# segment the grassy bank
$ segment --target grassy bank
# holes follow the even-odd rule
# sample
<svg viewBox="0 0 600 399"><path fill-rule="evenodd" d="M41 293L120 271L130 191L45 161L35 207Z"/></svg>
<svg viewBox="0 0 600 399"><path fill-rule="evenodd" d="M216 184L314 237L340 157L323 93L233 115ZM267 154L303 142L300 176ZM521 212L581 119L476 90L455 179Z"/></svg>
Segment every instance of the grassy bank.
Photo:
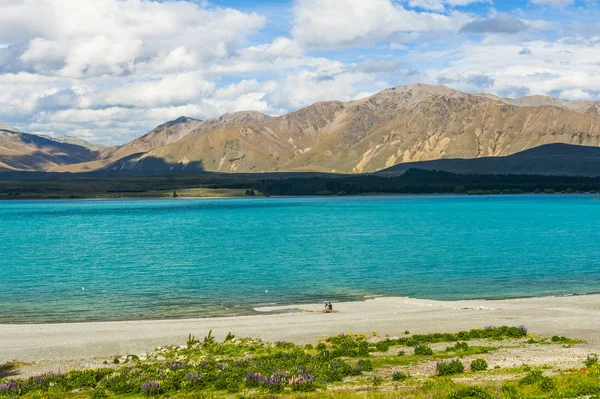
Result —
<svg viewBox="0 0 600 399"><path fill-rule="evenodd" d="M16 365L7 364L0 366L0 398L132 398L153 397L186 398L379 398L504 398L597 397L600 393L600 368L596 355L591 355L578 368L565 370L551 365L536 368L525 365L507 368L488 363L491 354L508 348L515 353L536 348L554 347L569 348L582 342L563 337L534 337L522 327L490 327L456 333L413 335L406 331L395 337L352 335L338 335L313 345L300 346L287 342L268 343L248 338L238 338L231 334L218 343L210 333L202 339L190 335L185 346L166 346L144 355L119 355L105 362L105 367L98 369L75 370L62 374L45 374L26 379L14 378Z"/></svg>

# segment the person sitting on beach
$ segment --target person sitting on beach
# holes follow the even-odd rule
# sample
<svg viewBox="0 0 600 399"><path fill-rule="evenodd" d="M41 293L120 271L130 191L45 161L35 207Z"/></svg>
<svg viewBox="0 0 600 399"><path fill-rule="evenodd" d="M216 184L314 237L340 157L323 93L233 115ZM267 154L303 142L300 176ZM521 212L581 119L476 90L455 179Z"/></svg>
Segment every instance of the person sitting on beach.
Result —
<svg viewBox="0 0 600 399"><path fill-rule="evenodd" d="M324 312L327 313L328 313L330 308L329 307L329 303L326 302L324 308Z"/></svg>
<svg viewBox="0 0 600 399"><path fill-rule="evenodd" d="M333 312L333 307L332 303L329 303L328 306L328 310L329 312Z"/></svg>

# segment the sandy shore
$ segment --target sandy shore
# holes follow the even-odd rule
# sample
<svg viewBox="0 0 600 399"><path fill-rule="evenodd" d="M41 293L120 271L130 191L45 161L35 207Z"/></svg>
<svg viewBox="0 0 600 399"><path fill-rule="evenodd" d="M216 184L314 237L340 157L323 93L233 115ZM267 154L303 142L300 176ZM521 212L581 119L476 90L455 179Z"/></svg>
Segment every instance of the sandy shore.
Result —
<svg viewBox="0 0 600 399"><path fill-rule="evenodd" d="M332 314L321 313L322 304L275 307L257 309L264 315L200 319L32 325L0 325L0 364L13 360L32 363L37 366L32 368L46 371L73 366L95 366L100 360L114 355L141 354L165 344L184 344L189 333L202 337L210 330L220 339L230 331L239 336L250 336L270 341L285 340L299 343L314 342L321 338L344 332L401 335L406 329L413 333L440 332L483 327L487 325L526 325L533 334L563 335L588 341L587 349L600 351L600 294L586 296L552 297L488 301L483 300L446 302L396 297L378 298L361 302L338 303L334 305L336 312ZM286 313L280 311L291 309L302 310Z"/></svg>

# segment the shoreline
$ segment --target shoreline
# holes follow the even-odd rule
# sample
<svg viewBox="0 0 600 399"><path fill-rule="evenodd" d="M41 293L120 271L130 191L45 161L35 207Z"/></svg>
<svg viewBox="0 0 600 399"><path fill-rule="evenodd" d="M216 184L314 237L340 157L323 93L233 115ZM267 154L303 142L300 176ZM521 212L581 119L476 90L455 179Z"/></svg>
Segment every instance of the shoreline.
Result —
<svg viewBox="0 0 600 399"><path fill-rule="evenodd" d="M600 351L600 294L525 298L521 299L440 301L415 299L404 297L379 297L363 301L334 303L334 314L322 313L322 304L311 304L271 306L256 308L260 315L188 319L44 324L0 324L0 364L11 361L30 363L22 373L54 371L71 367L102 367L102 361L116 355L143 354L160 346L184 344L189 333L201 338L211 330L217 339L222 339L229 331L240 337L245 336L271 341L289 341L297 343L315 343L320 339L343 333L358 333L397 336L407 330L412 333L453 332L492 325L526 326L533 334L560 335L587 340L590 352Z"/></svg>
<svg viewBox="0 0 600 399"><path fill-rule="evenodd" d="M233 313L227 314L218 314L194 317L160 317L150 318L128 319L82 320L27 322L4 322L0 321L0 327L5 326L25 326L79 324L145 322L153 322L162 321L167 322L204 320L262 316L273 314L302 313L304 312L301 308L308 306L318 306L317 302L311 301L305 302L296 302L277 304L266 304L258 306L249 306L246 312ZM350 304L388 298L399 298L417 301L428 301L444 303L451 303L481 301L486 302L523 300L553 298L565 298L574 297L597 296L600 298L600 291L592 291L583 293L551 294L531 295L527 296L485 297L469 299L440 299L378 294L366 294L359 298L355 299L345 298L344 300L326 299L325 300L334 304Z"/></svg>

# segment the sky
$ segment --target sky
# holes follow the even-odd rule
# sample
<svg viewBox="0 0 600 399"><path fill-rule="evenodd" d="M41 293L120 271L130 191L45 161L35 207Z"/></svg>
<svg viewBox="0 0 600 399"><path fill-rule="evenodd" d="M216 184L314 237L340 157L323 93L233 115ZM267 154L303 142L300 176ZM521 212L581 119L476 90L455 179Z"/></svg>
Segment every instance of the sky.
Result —
<svg viewBox="0 0 600 399"><path fill-rule="evenodd" d="M28 132L78 137L96 143L119 145L143 134L162 123L183 116L205 119L236 111L255 110L271 115L280 115L320 101L336 100L347 101L367 96L385 88L421 83L447 86L466 92L489 92L500 96L551 95L566 100L600 100L600 5L597 0L257 0L0 0L0 122Z"/></svg>

